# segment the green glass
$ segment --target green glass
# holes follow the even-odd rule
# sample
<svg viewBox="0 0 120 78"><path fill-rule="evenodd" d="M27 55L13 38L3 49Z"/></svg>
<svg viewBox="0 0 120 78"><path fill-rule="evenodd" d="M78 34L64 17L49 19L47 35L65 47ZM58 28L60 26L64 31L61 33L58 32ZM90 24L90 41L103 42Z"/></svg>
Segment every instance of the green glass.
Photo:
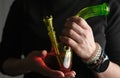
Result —
<svg viewBox="0 0 120 78"><path fill-rule="evenodd" d="M92 17L105 15L105 16L109 14L109 7L107 3L104 3L102 4L91 6L84 8L78 12L75 16L81 17L85 19L85 20L91 18Z"/></svg>

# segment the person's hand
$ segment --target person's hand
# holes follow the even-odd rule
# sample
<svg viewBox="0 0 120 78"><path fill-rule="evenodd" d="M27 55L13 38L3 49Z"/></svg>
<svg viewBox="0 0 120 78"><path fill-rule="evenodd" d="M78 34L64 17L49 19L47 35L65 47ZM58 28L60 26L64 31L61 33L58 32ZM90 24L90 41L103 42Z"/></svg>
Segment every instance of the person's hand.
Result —
<svg viewBox="0 0 120 78"><path fill-rule="evenodd" d="M66 44L69 45L78 56L85 60L89 59L89 58L95 54L96 46L96 44L94 40L93 33L91 28L84 19L81 19L83 18L73 16L73 17L70 18L66 21L65 26L65 27L62 32L62 36L60 36L61 41Z"/></svg>
<svg viewBox="0 0 120 78"><path fill-rule="evenodd" d="M56 70L49 68L45 63L45 59L48 57L46 56L50 54L47 54L47 51L45 50L42 51L41 52L39 51L34 51L32 52L27 56L25 60L26 64L28 67L27 68L29 71L39 73L50 78L57 78L55 77L60 78L74 78L75 77L75 73L76 72L72 71L65 73L61 72L63 71ZM46 60L49 61L49 59ZM53 62L52 64L54 64Z"/></svg>

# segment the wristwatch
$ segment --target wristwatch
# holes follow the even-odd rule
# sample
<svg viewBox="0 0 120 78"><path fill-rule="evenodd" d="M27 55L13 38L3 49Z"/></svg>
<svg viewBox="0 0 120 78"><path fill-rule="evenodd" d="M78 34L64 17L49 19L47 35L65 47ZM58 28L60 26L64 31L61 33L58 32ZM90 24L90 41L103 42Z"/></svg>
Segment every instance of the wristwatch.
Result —
<svg viewBox="0 0 120 78"><path fill-rule="evenodd" d="M103 55L103 59L101 63L102 64L100 64L93 69L97 72L103 72L108 68L110 61L107 55L104 53Z"/></svg>
<svg viewBox="0 0 120 78"><path fill-rule="evenodd" d="M99 44L98 45L98 51L96 55L91 59L86 62L88 68L89 68L94 71L99 72L103 72L108 68L110 60L109 59L107 55L107 53L106 55L104 51Z"/></svg>

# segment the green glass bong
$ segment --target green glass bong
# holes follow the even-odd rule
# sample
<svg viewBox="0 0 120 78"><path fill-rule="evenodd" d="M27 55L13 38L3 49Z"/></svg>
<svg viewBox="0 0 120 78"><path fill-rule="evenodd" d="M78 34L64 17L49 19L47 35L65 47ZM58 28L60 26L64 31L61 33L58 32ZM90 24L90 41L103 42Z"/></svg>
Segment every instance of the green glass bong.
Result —
<svg viewBox="0 0 120 78"><path fill-rule="evenodd" d="M56 55L57 61L58 61L60 70L64 72L64 73L71 70L72 62L72 51L70 47L65 45L65 44L58 43L57 40L54 29L52 22L53 17L52 16L48 17L48 16L42 20L44 21L44 22L47 27L49 37L51 41L52 46L52 50L53 48ZM94 5L96 6L91 6L84 8L78 12L75 16L80 17L81 17L86 20L86 19L97 16L103 16L103 15L105 16L109 14L109 8L107 3L102 3L104 4Z"/></svg>

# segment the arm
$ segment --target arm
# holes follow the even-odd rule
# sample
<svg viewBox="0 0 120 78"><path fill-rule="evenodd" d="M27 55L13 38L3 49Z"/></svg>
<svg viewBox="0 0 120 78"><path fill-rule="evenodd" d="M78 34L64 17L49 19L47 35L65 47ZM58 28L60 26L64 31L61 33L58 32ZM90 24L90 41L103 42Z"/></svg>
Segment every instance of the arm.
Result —
<svg viewBox="0 0 120 78"><path fill-rule="evenodd" d="M111 62L110 63L106 71L102 73L97 73L98 77L99 78L119 78L120 76L120 66L115 63Z"/></svg>
<svg viewBox="0 0 120 78"><path fill-rule="evenodd" d="M59 77L61 78L67 76L73 77L75 74L75 72L74 71L70 71L69 73L64 74L62 71L50 69L51 68L47 67L44 61L45 61L44 57L46 57L47 53L47 52L43 50L44 51L34 51L29 53L28 56L27 56L23 59L21 59L21 54L22 56L21 49L22 51L21 46L22 46L21 43L21 39L22 41L21 36L22 38L21 34L22 28L20 27L24 26L24 20L23 16L24 17L23 5L22 1L24 0L15 0L15 1L11 7L6 23L3 33L2 41L0 49L1 54L0 55L0 66L1 70L0 71L3 70L3 73L8 75L15 76L21 74L25 74L31 72L38 73L44 76L47 76L53 78Z"/></svg>
<svg viewBox="0 0 120 78"><path fill-rule="evenodd" d="M110 4L111 8L111 11L109 16L108 17L108 26L109 26L106 30L106 37L107 41L106 46L107 46L106 48L107 54L108 54L111 61L108 68L105 72L101 73L97 73L99 78L119 78L120 76L119 74L120 70L120 65L119 67L120 63L120 59L119 61L120 54L119 45L120 47L119 43L120 45L120 38L119 40L120 36L120 14L119 16L120 12L120 7L119 2L116 1L118 0L113 1L111 0Z"/></svg>
<svg viewBox="0 0 120 78"><path fill-rule="evenodd" d="M0 62L1 66L0 65L1 69L3 69L2 67L4 62L8 61L9 59L9 58L14 58L12 57L16 58L16 62L14 59L13 63L14 61L17 65L18 58L19 60L21 59L20 46L21 46L20 43L20 32L24 17L23 19L23 7L22 2L23 1L19 2L21 0L15 0L10 8L9 14L8 14L7 18L3 32L1 44L0 49L0 57L1 61L0 59L1 64ZM12 64L12 61L10 61L10 64ZM14 69L14 67L14 66L12 67L10 67ZM10 59L11 60L13 59Z"/></svg>
<svg viewBox="0 0 120 78"><path fill-rule="evenodd" d="M61 41L66 44L70 45L71 47L78 56L84 60L88 60L89 59L93 56L96 55L97 48L95 47L97 47L95 43L92 31L90 27L83 19L75 17L72 17L68 19L65 25L65 29L63 31L64 36L61 37ZM107 67L106 71L102 72L99 73L95 72L97 74L98 78L119 78L120 76L119 74L120 70L120 66L119 68L120 62L120 60L118 59L120 56L120 48L119 50L120 42L120 30L119 26L120 24L120 20L119 20L120 18L119 13L120 13L119 9L119 5L116 4L116 1L112 1L114 2L110 2L113 4L110 6L114 8L111 8L111 13L109 14L111 14L108 18L108 26L106 27L106 31L105 35L106 39L107 43L106 41L106 46L104 50L110 59L110 62L108 68Z"/></svg>
<svg viewBox="0 0 120 78"><path fill-rule="evenodd" d="M92 57L96 55L97 48L95 47L97 47L92 35L92 33L87 24L85 24L85 22L81 19L74 17L73 17L69 19L66 25L66 28L63 30L64 36L60 36L62 37L60 38L62 42L64 42L66 44L70 45L70 46L79 57L83 59L82 60L86 61L90 59ZM110 56L110 62L108 67L106 71L102 72L99 73L95 72L97 74L98 78L119 78L120 74L119 76L120 69L119 64L115 63L117 62L112 62L110 55L112 56L110 53L109 58ZM74 23L70 21L74 21L72 20L76 20L78 23L78 21L82 23L79 23L79 25L75 24L75 21L74 22ZM119 55L116 55L118 56L114 56L117 57L119 63ZM79 28L79 26L81 26L84 25L83 28ZM78 31L79 29L80 31L80 32ZM111 49L113 49L112 47ZM119 52L118 54L120 54ZM116 72L113 72L114 71Z"/></svg>

